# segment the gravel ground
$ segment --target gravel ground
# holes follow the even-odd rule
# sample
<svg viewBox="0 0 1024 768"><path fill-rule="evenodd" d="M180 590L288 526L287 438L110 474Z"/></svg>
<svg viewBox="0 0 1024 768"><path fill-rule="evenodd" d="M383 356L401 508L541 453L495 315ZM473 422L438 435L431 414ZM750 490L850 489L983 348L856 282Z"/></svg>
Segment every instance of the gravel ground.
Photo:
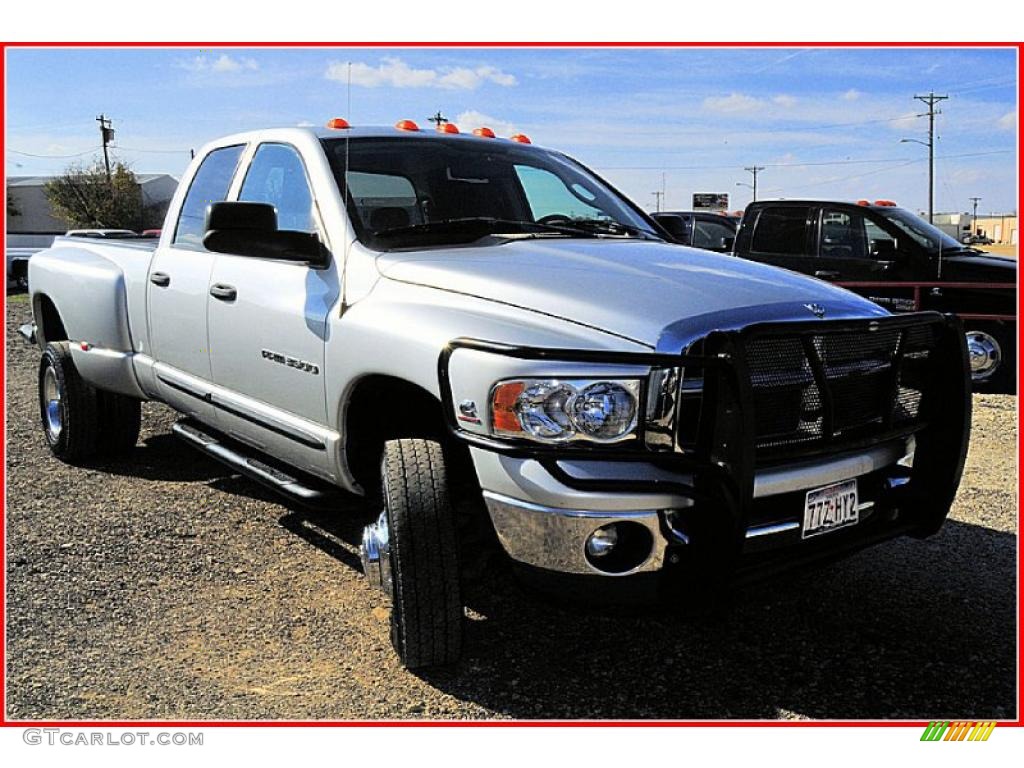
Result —
<svg viewBox="0 0 1024 768"><path fill-rule="evenodd" d="M450 672L415 675L399 668L388 643L386 602L361 576L356 548L361 528L375 513L356 503L329 516L294 509L179 443L168 433L175 416L163 406L145 405L143 435L133 456L89 469L65 466L51 458L38 428L35 383L38 354L13 333L29 313L23 296L12 296L7 309L7 716L14 719L187 718L191 719L762 718L1015 718L1016 398L976 395L974 437L968 467L951 519L938 536L926 541L903 539L883 544L836 565L772 580L744 591L725 617L696 621L665 612L614 616L574 612L526 594L511 582L506 567L496 566L474 589L463 662Z"/></svg>

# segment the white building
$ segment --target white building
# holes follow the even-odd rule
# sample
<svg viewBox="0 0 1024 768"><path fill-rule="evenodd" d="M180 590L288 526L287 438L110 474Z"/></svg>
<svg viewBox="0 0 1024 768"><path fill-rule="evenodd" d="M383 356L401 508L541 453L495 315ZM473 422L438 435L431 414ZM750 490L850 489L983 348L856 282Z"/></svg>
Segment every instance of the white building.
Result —
<svg viewBox="0 0 1024 768"><path fill-rule="evenodd" d="M54 216L44 193L44 185L55 177L44 176L11 176L6 179L7 192L18 214L13 216L9 211L6 216L6 232L10 235L51 235L61 234L69 228L66 222ZM177 186L177 180L166 174L137 174L144 206L162 206L165 210Z"/></svg>

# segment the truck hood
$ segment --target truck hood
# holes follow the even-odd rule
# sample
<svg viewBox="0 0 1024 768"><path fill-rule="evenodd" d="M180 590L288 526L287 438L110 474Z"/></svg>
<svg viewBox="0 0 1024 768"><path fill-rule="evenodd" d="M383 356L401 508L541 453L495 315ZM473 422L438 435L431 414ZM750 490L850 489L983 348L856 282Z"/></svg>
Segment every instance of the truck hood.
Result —
<svg viewBox="0 0 1024 768"><path fill-rule="evenodd" d="M496 301L567 320L660 349L677 349L687 339L719 328L736 327L759 321L797 319L814 321L816 314L804 305L816 304L826 319L887 315L886 310L848 291L799 274L726 255L674 245L644 241L603 239L583 240L516 239L488 245L385 253L378 257L378 268L386 278Z"/></svg>
<svg viewBox="0 0 1024 768"><path fill-rule="evenodd" d="M985 253L975 253L966 252L943 257L943 278L970 281L1015 282L1017 271L1017 259Z"/></svg>

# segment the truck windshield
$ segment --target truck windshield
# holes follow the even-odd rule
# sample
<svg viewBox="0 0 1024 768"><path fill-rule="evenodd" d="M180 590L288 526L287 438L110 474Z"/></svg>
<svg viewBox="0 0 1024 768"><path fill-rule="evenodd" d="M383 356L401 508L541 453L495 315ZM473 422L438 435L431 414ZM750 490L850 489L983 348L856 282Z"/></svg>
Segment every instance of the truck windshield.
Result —
<svg viewBox="0 0 1024 768"><path fill-rule="evenodd" d="M930 254L936 255L940 252L965 250L964 246L947 234L913 213L901 208L888 208L881 214L889 221L903 234L907 235Z"/></svg>
<svg viewBox="0 0 1024 768"><path fill-rule="evenodd" d="M449 243L471 242L490 234L565 237L659 238L653 226L624 199L575 161L556 153L503 141L439 138L352 138L347 148L345 139L330 139L322 141L343 196L348 186L349 212L360 240L375 248L411 247Z"/></svg>

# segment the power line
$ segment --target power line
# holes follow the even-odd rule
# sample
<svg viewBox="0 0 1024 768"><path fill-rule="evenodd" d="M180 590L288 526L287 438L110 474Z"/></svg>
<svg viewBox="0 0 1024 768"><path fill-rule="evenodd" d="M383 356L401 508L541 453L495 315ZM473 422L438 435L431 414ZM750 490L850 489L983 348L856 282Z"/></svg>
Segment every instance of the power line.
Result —
<svg viewBox="0 0 1024 768"><path fill-rule="evenodd" d="M35 154L8 148L5 151L21 156L43 159L66 159L79 157L99 151L102 148L98 146L85 151L71 154Z"/></svg>
<svg viewBox="0 0 1024 768"><path fill-rule="evenodd" d="M791 168L842 165L871 164L894 162L899 163L907 161L916 162L918 160L904 157L893 157L873 159L848 159L832 161L823 161L780 163L766 163L765 168ZM662 165L652 166L593 166L595 170L605 171L612 170L649 170L653 171L670 170L731 170L737 167L733 164L727 165L703 165L681 166ZM936 155L936 159L950 159L1007 154L1011 154L1014 150L994 150L989 151L942 155Z"/></svg>
<svg viewBox="0 0 1024 768"><path fill-rule="evenodd" d="M192 151L189 149L148 149L119 146L118 148L122 150L140 153L150 153L173 154L182 154Z"/></svg>

